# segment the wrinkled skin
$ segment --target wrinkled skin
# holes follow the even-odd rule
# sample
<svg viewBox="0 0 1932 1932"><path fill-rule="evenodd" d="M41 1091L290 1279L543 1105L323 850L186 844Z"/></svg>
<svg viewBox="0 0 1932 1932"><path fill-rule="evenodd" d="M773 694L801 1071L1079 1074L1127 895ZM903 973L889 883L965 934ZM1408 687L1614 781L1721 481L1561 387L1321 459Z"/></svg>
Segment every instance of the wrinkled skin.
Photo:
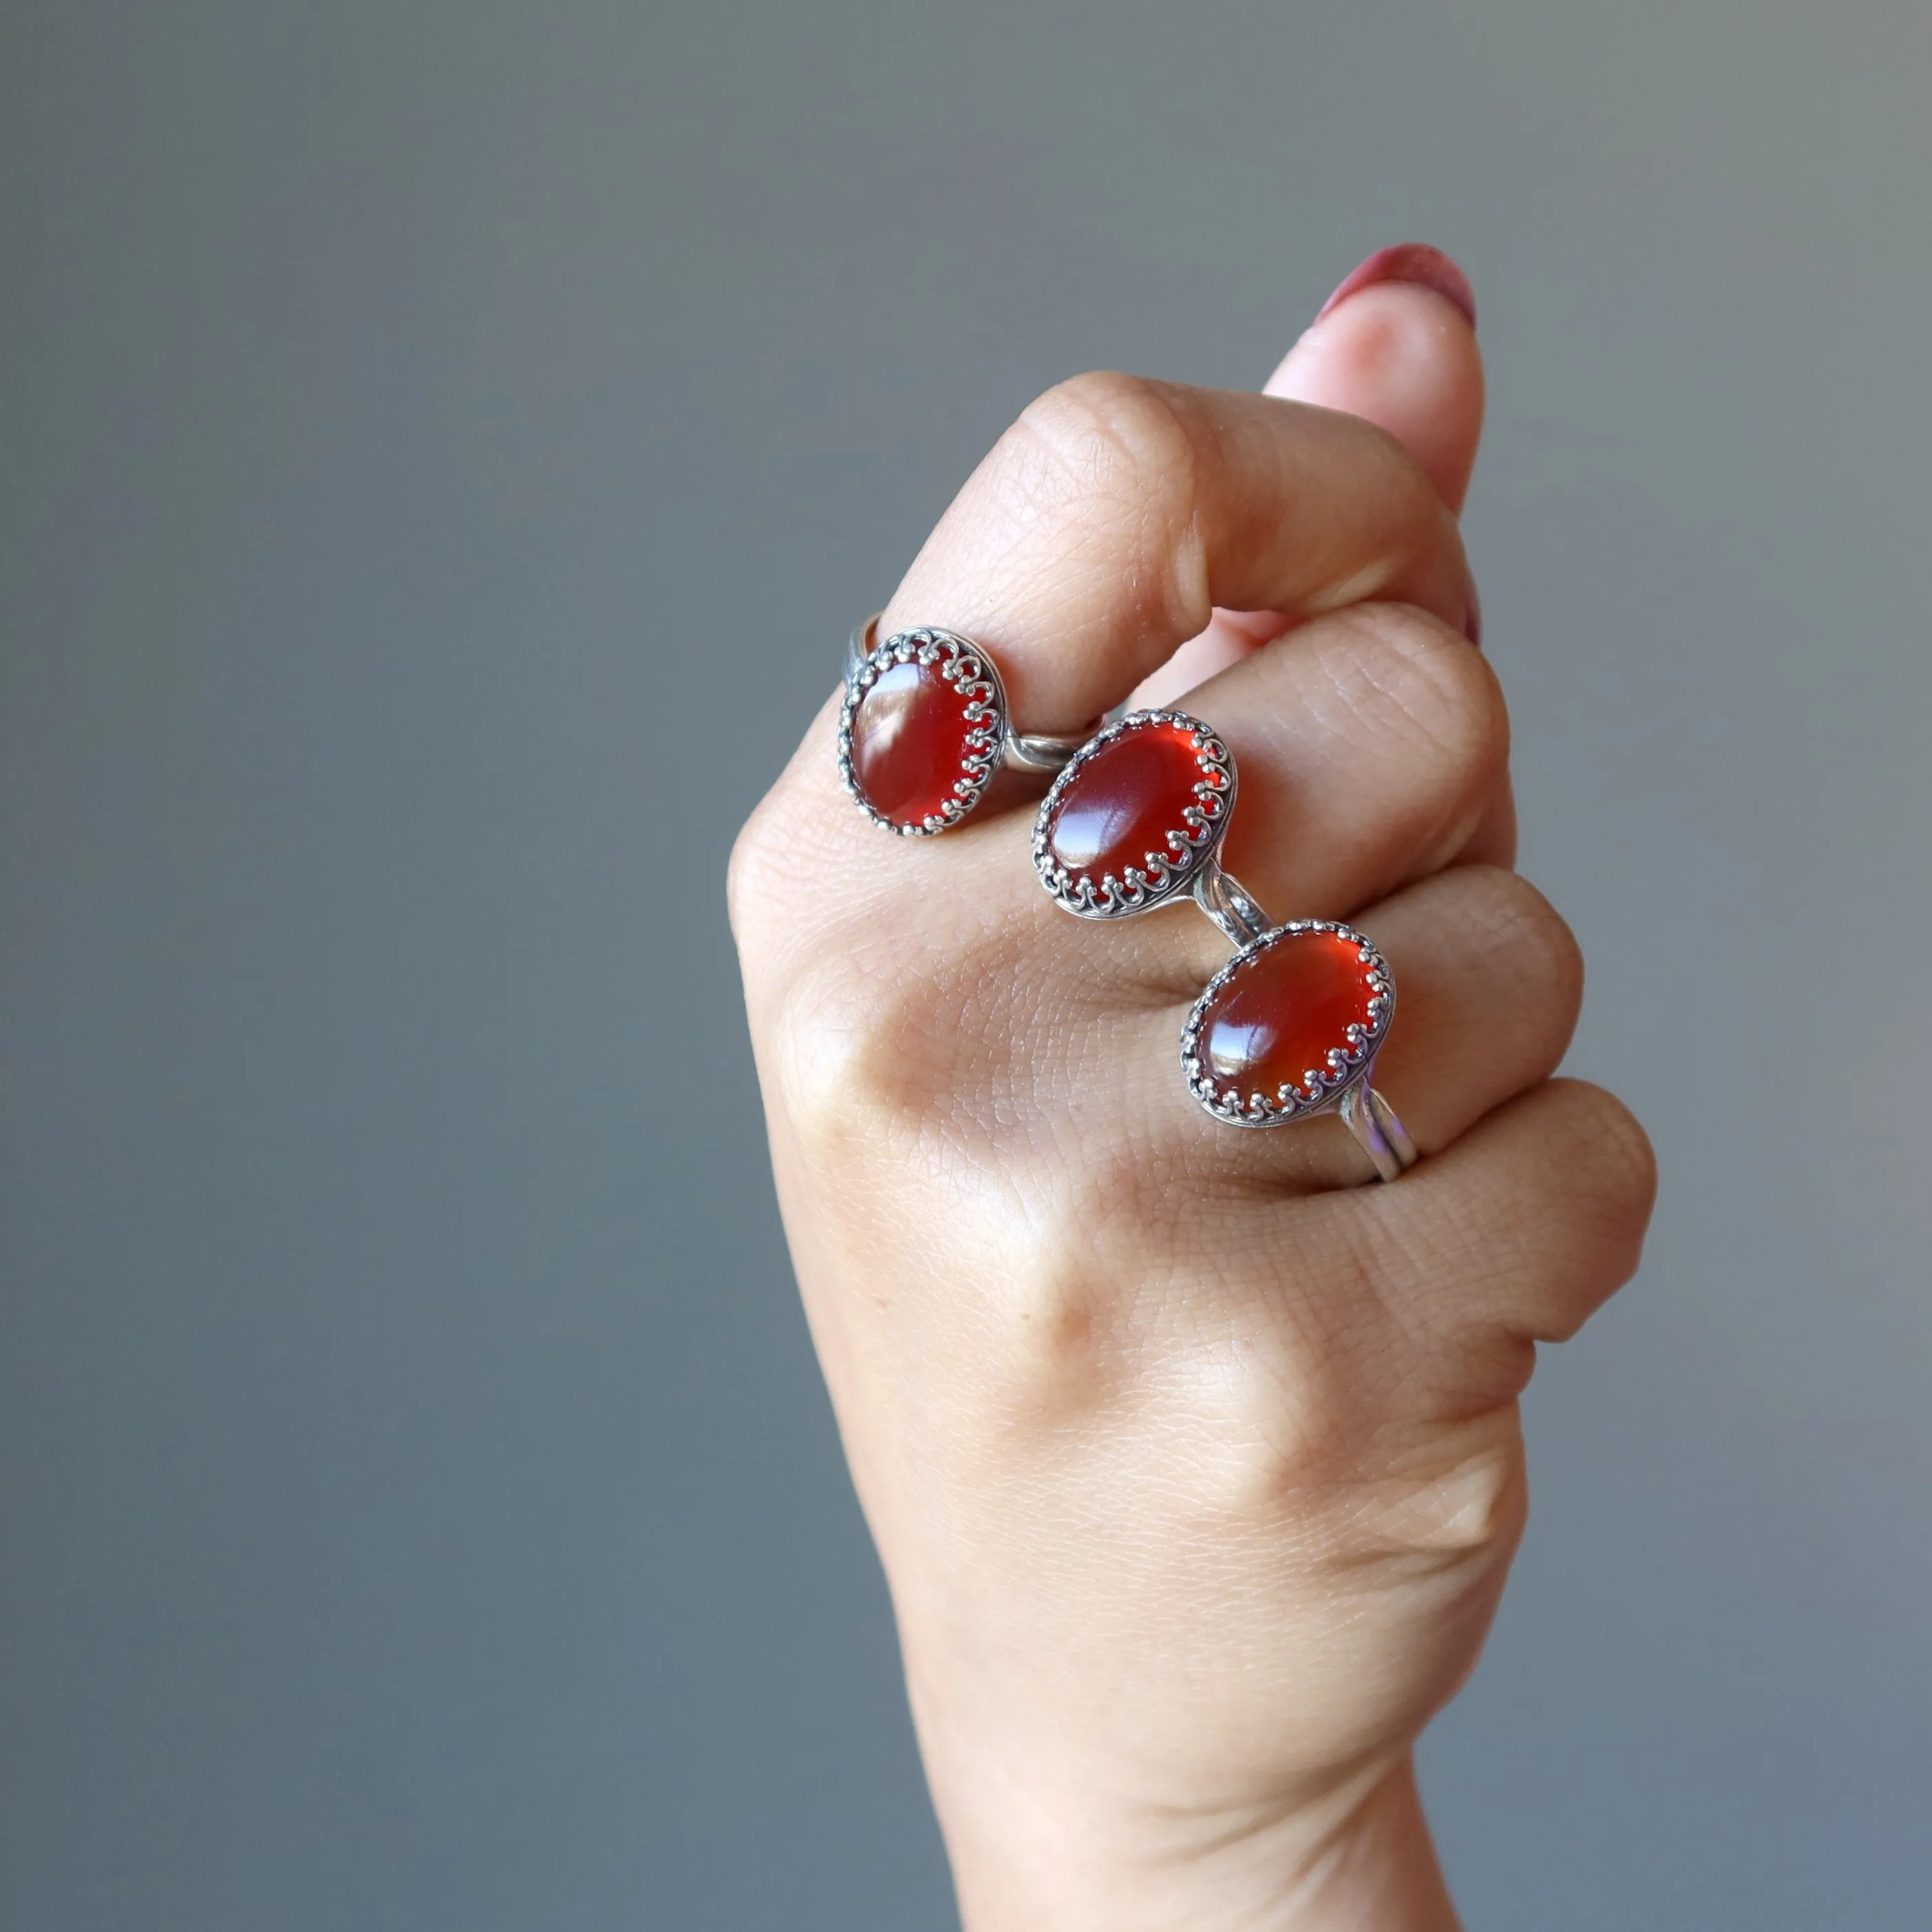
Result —
<svg viewBox="0 0 1932 1932"><path fill-rule="evenodd" d="M1547 902L1514 874L1504 706L1489 663L1466 638L1474 598L1455 524L1481 415L1474 335L1438 296L1394 285L1355 295L1309 334L1261 398L1098 376L1076 379L1030 407L970 479L893 598L880 632L935 623L981 639L1003 667L1021 729L1068 731L1132 694L1186 703L1226 737L1242 773L1227 862L1274 916L1345 917L1376 940L1396 974L1399 1009L1377 1075L1425 1158L1387 1187L1334 1119L1253 1132L1216 1124L1188 1096L1177 1060L1183 1018L1228 944L1185 904L1114 925L1070 920L1040 890L1028 853L1035 790L1015 780L943 838L896 839L866 821L838 786L830 702L738 842L730 895L782 1202L814 1338L895 1600L914 1715L970 1930L1454 1925L1410 1771L1413 1741L1471 1669L1493 1614L1526 1507L1518 1402L1540 1342L1567 1338L1635 1267L1654 1180L1641 1129L1600 1090L1552 1078L1576 1022L1582 975L1576 945Z"/></svg>

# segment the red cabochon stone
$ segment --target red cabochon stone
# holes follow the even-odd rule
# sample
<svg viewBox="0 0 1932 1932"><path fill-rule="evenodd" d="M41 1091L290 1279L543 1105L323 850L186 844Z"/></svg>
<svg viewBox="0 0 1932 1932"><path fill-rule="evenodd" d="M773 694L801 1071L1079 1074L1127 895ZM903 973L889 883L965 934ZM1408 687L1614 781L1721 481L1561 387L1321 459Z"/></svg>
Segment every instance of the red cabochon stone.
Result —
<svg viewBox="0 0 1932 1932"><path fill-rule="evenodd" d="M1058 800L1046 832L1049 854L1069 874L1090 876L1096 886L1108 874L1120 879L1129 866L1145 870L1149 854L1179 856L1168 834L1186 832L1185 810L1200 802L1194 787L1207 776L1199 764L1191 729L1162 722L1133 729L1096 752L1074 774Z"/></svg>
<svg viewBox="0 0 1932 1932"><path fill-rule="evenodd" d="M1198 1032L1200 1055L1218 1088L1233 1088L1242 1097L1258 1091L1274 1100L1283 1084L1302 1088L1305 1074L1311 1069L1326 1072L1330 1049L1348 1049L1347 1028L1352 1023L1370 1030L1372 989L1358 941L1331 933L1310 931L1287 934L1235 970L1210 1004Z"/></svg>
<svg viewBox="0 0 1932 1932"><path fill-rule="evenodd" d="M968 754L968 739L979 727L965 715L970 700L934 666L910 661L892 665L867 690L855 710L850 733L850 762L859 788L875 812L896 825L920 824L954 797Z"/></svg>

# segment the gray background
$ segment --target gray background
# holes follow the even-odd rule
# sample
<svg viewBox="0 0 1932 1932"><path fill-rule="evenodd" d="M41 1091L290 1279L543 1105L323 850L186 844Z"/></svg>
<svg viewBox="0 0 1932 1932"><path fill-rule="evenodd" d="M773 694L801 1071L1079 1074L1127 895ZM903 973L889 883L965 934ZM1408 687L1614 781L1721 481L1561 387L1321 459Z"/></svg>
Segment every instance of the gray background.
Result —
<svg viewBox="0 0 1932 1932"><path fill-rule="evenodd" d="M1666 1179L1645 1275L1532 1391L1536 1520L1486 1664L1425 1750L1433 1812L1474 1926L1918 1928L1926 1924L1932 1230L1927 638L1932 16L1917 0L1624 0L1624 4L872 4L9 0L0 29L1 468L0 1921L23 1932L946 1928L952 1912L902 1707L886 1607L795 1306L758 1132L721 892L728 838L831 683L844 628L880 598L968 467L1032 392L1092 364L1251 384L1370 248L1420 236L1463 260L1481 298L1494 414L1469 525L1519 731L1527 866L1580 928L1594 981L1574 1065L1628 1094L1656 1133Z"/></svg>

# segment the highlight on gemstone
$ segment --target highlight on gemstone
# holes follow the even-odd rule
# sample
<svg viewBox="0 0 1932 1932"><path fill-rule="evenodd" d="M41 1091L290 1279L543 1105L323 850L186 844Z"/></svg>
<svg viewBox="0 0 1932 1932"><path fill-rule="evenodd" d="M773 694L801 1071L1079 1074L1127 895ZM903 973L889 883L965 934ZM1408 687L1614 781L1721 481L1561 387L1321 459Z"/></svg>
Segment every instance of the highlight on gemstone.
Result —
<svg viewBox="0 0 1932 1932"><path fill-rule="evenodd" d="M1090 916L1115 916L1142 910L1178 890L1198 872L1223 830L1234 795L1235 778L1232 758L1209 728L1183 712L1150 712L1132 715L1096 736L1063 771L1042 805L1034 840L1036 865L1048 891L1067 909Z"/></svg>
<svg viewBox="0 0 1932 1932"><path fill-rule="evenodd" d="M1190 1016L1182 1041L1182 1063L1196 1099L1220 1118L1255 1125L1279 1124L1329 1104L1360 1076L1385 1035L1393 1012L1395 989L1385 964L1370 943L1351 928L1332 922L1299 921L1271 930L1234 956L1204 991Z"/></svg>
<svg viewBox="0 0 1932 1932"><path fill-rule="evenodd" d="M968 812L982 792L998 757L1003 724L1000 690L984 661L949 638L909 632L879 646L855 674L841 712L841 766L854 794L878 821L904 834L941 830Z"/></svg>

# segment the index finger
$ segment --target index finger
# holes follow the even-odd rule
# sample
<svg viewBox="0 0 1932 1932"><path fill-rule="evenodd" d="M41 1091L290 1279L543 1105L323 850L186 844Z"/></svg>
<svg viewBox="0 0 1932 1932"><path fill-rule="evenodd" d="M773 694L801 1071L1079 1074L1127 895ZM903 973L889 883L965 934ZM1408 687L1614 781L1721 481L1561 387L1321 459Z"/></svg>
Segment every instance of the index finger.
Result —
<svg viewBox="0 0 1932 1932"><path fill-rule="evenodd" d="M1422 470L1390 435L1360 418L1280 398L1100 373L1064 383L1032 404L977 468L922 550L884 614L880 634L916 626L936 626L972 636L998 659L1021 730L1072 732L1122 700L1184 640L1206 627L1215 605L1309 616L1375 598L1414 604L1462 629L1473 591L1456 523Z"/></svg>

